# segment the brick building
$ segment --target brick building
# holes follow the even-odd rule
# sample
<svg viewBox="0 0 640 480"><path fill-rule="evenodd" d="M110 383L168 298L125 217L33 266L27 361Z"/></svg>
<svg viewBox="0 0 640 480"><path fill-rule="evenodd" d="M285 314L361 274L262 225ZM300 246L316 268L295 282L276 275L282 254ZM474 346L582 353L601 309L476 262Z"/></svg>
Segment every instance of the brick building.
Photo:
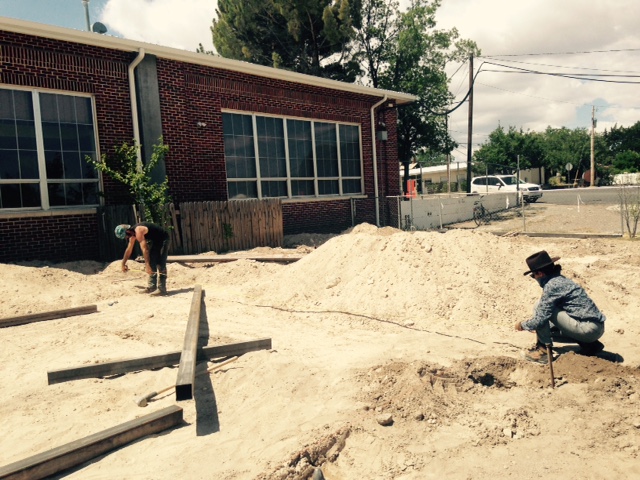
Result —
<svg viewBox="0 0 640 480"><path fill-rule="evenodd" d="M278 197L282 199L285 234L337 232L352 225L353 221L385 225L392 213L384 198L400 194L396 137L396 107L416 100L411 95L359 86L221 58L102 35L0 17L0 261L97 259L98 205L132 204L125 187L94 171L83 158L108 155L125 142L140 145L140 161L147 161L161 135L170 152L153 174L158 181L167 176L173 202L218 201Z"/></svg>

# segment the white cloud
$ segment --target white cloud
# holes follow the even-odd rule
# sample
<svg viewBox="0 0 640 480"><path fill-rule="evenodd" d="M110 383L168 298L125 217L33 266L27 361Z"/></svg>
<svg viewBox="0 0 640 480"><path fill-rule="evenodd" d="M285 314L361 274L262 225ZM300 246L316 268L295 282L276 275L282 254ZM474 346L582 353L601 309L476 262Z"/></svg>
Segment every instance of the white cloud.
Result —
<svg viewBox="0 0 640 480"><path fill-rule="evenodd" d="M100 16L100 20L107 25L111 33L118 34L129 39L187 50L195 51L201 42L207 51L213 49L212 39L210 30L217 5L216 0L108 0Z"/></svg>

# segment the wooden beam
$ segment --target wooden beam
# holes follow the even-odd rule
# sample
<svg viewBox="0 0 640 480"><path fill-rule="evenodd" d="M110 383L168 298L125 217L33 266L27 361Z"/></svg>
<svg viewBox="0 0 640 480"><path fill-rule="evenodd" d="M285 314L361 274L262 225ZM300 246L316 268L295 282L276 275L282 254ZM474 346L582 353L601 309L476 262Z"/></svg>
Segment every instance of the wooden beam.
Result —
<svg viewBox="0 0 640 480"><path fill-rule="evenodd" d="M193 387L195 380L195 371L197 355L197 347L201 317L202 289L201 285L195 285L187 327L185 333L184 343L179 365L175 389L177 401L193 399Z"/></svg>
<svg viewBox="0 0 640 480"><path fill-rule="evenodd" d="M89 436L84 438L22 460L13 463L0 468L0 479L20 480L25 479L33 480L45 478L81 464L87 461L145 436L160 432L183 422L183 409L174 405Z"/></svg>
<svg viewBox="0 0 640 480"><path fill-rule="evenodd" d="M304 255L276 256L253 256L235 257L226 255L210 256L205 256L197 255L191 256L186 255L182 256L169 256L166 262L194 263L220 263L231 262L243 259L248 260L252 260L262 262L269 262L288 263L295 262L304 257Z"/></svg>
<svg viewBox="0 0 640 480"><path fill-rule="evenodd" d="M122 374L137 371L168 367L179 364L182 352L178 351L159 355L126 360L115 361L51 371L47 371L48 385L74 380ZM251 341L215 346L202 347L198 349L198 360L205 360L230 356L239 356L249 352L273 348L270 337Z"/></svg>
<svg viewBox="0 0 640 480"><path fill-rule="evenodd" d="M36 322L75 316L89 314L97 312L97 305L90 305L84 306L60 310L45 312L14 317L11 317L0 319L0 328L25 324Z"/></svg>

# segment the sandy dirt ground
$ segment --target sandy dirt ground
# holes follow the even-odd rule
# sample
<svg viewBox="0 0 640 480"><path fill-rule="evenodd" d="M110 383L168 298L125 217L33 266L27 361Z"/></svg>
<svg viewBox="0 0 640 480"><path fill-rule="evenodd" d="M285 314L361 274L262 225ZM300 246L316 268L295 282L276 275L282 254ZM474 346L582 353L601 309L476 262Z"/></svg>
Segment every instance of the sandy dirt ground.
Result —
<svg viewBox="0 0 640 480"><path fill-rule="evenodd" d="M141 265L130 261L132 272L121 274L118 262L105 265L93 262L0 264L0 318L96 304L97 313L0 329L0 416L0 467L176 404L184 409L184 424L159 434L148 436L63 473L54 478L101 479L306 479L320 466L326 479L537 479L541 478L640 479L640 326L640 243L621 238L544 238L490 233L497 226L436 232L406 232L364 224L332 238L317 236L289 238L290 249L260 248L248 253L259 255L303 254L303 259L289 264L261 263L244 259L229 263L169 264L168 297L140 294L144 281ZM553 390L548 367L524 362L519 352L535 343L533 334L513 331L515 321L528 318L541 289L525 275L525 257L543 248L560 259L564 274L583 285L607 317L604 359L575 355L575 345L557 343ZM181 351L195 284L203 288L201 343L213 346L271 337L272 349L248 353L218 372L196 377L195 400L176 402L173 390L160 395L143 408L135 403L140 396L176 383L177 367L47 385L47 371ZM561 210L557 217L566 224L567 214ZM517 229L505 223L500 229Z"/></svg>

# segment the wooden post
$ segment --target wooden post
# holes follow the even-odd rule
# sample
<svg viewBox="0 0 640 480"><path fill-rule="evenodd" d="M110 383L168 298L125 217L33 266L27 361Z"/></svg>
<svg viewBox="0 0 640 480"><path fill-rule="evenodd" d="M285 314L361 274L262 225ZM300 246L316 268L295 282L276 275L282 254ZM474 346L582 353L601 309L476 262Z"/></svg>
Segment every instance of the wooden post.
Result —
<svg viewBox="0 0 640 480"><path fill-rule="evenodd" d="M49 477L67 469L74 467L145 436L160 432L183 422L183 410L176 406L171 406L84 438L5 466L0 468L0 479L15 480L35 480Z"/></svg>
<svg viewBox="0 0 640 480"><path fill-rule="evenodd" d="M84 306L60 310L44 312L41 313L0 319L0 328L25 324L42 321L62 318L81 315L89 314L97 312L97 305L91 305L87 306Z"/></svg>
<svg viewBox="0 0 640 480"><path fill-rule="evenodd" d="M168 367L175 365L180 362L181 352L171 352L164 354L127 360L115 361L51 371L47 372L49 385L74 380L102 377L113 375L118 375L130 372ZM237 356L254 351L272 349L272 343L270 338L217 346L209 346L198 349L198 360L205 360L230 356Z"/></svg>
<svg viewBox="0 0 640 480"><path fill-rule="evenodd" d="M176 384L176 401L193 399L193 387L195 379L195 371L197 355L197 346L199 331L201 313L202 293L202 287L199 285L195 285L189 318L185 334L183 350L181 355Z"/></svg>

